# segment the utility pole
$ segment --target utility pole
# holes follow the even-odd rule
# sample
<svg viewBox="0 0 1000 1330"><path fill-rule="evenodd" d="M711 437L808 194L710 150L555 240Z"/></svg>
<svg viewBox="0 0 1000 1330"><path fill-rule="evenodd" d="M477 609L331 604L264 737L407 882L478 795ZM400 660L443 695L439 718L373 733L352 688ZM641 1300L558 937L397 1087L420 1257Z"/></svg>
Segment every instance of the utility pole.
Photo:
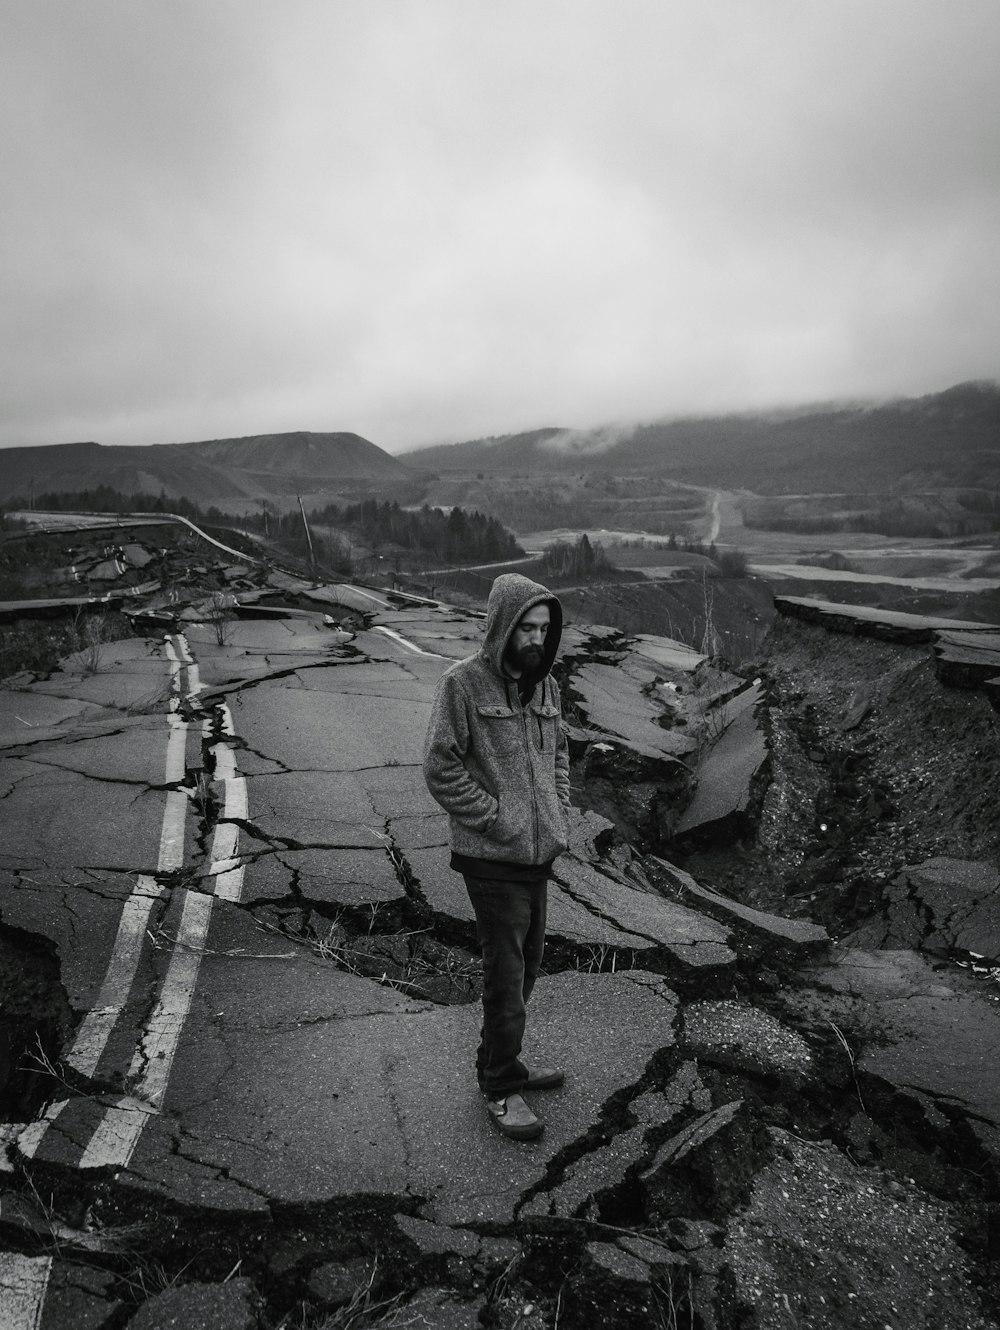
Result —
<svg viewBox="0 0 1000 1330"><path fill-rule="evenodd" d="M309 525L301 496L297 494L297 498L303 522L309 550L311 567L314 580L318 580L318 574L315 554L312 537Z"/></svg>

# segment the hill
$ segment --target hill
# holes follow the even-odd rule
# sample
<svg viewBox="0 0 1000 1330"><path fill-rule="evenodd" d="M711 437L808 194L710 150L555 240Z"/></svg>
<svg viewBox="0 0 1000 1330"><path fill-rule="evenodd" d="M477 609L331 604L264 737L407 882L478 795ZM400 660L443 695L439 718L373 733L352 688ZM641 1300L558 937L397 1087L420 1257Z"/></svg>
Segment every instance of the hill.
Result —
<svg viewBox="0 0 1000 1330"><path fill-rule="evenodd" d="M406 453L409 463L439 472L462 471L551 473L558 472L603 471L619 474L667 474L678 481L767 493L834 491L845 488L888 490L918 486L961 486L995 488L1000 486L1000 383L970 382L924 397L873 404L833 404L791 411L690 418L585 431L549 428Z"/></svg>
<svg viewBox="0 0 1000 1330"><path fill-rule="evenodd" d="M231 506L268 499L282 506L282 499L293 502L297 492L310 499L329 498L374 486L407 484L415 475L411 468L362 437L351 433L315 433L301 431L174 444L111 447L92 442L6 449L2 454L3 473L0 479L0 501L45 491L76 492L106 485L122 492L164 493L168 498L188 497L203 505Z"/></svg>

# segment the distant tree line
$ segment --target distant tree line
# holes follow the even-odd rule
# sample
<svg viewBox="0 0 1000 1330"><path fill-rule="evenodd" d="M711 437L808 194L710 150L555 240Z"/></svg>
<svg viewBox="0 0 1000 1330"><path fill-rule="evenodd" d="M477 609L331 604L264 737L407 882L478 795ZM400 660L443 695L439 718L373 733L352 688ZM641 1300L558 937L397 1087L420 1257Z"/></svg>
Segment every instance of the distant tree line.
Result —
<svg viewBox="0 0 1000 1330"><path fill-rule="evenodd" d="M559 540L548 546L541 557L543 574L554 580L562 579L591 580L613 569L601 542L591 542L587 534L583 533L574 543Z"/></svg>
<svg viewBox="0 0 1000 1330"><path fill-rule="evenodd" d="M447 511L425 505L418 509L402 508L398 502L380 502L370 499L357 504L342 507L333 503L309 513L309 521L315 525L335 528L348 532L376 552L388 546L430 555L444 563L483 562L498 561L521 556L525 553L513 535L495 518L475 510L470 512L456 506Z"/></svg>

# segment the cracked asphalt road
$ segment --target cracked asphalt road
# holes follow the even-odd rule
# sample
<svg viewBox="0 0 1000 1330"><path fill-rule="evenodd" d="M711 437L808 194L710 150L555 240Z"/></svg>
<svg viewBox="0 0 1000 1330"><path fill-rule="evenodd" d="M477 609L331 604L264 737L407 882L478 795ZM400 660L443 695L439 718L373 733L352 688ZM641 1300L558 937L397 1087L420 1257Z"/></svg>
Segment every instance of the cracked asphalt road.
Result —
<svg viewBox="0 0 1000 1330"><path fill-rule="evenodd" d="M448 862L446 819L426 793L418 766L433 687L442 668L476 648L482 621L446 607L384 609L369 598L365 624L347 644L322 627L322 612L235 622L224 644L199 623L162 643L118 642L95 676L71 665L50 680L0 692L3 925L52 947L74 1028L51 1053L34 1120L4 1126L10 1187L0 1203L0 1283L11 1310L3 1328L172 1323L147 1285L106 1274L136 1265L111 1251L115 1226L142 1224L181 1272L196 1263L185 1316L238 1269L232 1298L213 1304L219 1327L288 1325L283 1316L340 1306L327 1289L365 1255L397 1263L387 1289L420 1296L424 1325L461 1324L487 1307L495 1325L551 1324L565 1304L566 1325L651 1324L666 1289L699 1325L734 1326L738 1307L768 1325L775 1289L761 1286L753 1231L738 1230L738 1287L720 1270L721 1216L749 1201L766 1209L783 1131L830 1131L852 1086L842 1067L825 1080L831 1037L818 1026L844 1020L860 991L855 973L824 952L824 931L739 907L665 867L676 893L665 893L628 849L598 850L612 826L592 813L581 817L551 885L549 968L534 990L530 1058L567 1066L567 1084L537 1101L548 1126L541 1142L514 1147L489 1129L471 1065L478 1029L471 906ZM646 641L644 662L616 676L636 694L616 700L638 751L664 752ZM947 1258L954 1317L926 1325L985 1326L954 1233L960 1221L945 1208L937 1254ZM531 1321L503 1290L512 1250L534 1277L549 1319ZM755 982L768 948L786 980L813 955L813 1005ZM872 1047L863 1060L895 1111L893 1077L906 1081L913 1061ZM587 660L587 633L575 633L581 697L595 676L607 711L610 667ZM54 1251L39 1183L73 1216ZM301 1222L310 1233L297 1260L282 1255ZM768 1279L781 1279L780 1231L767 1254ZM948 1092L929 1075L920 1083L927 1102ZM90 1237L105 1263L79 1266ZM215 1241L181 1264L200 1230ZM899 1017L898 1045L909 1049L914 1031ZM995 1117L993 1098L980 1094L974 1112ZM678 1292L666 1267L684 1269L687 1293ZM838 1153L847 1181L865 1171ZM680 752L698 747L687 735L670 742ZM934 1008L945 1041L946 1003ZM415 964L433 954L432 978Z"/></svg>

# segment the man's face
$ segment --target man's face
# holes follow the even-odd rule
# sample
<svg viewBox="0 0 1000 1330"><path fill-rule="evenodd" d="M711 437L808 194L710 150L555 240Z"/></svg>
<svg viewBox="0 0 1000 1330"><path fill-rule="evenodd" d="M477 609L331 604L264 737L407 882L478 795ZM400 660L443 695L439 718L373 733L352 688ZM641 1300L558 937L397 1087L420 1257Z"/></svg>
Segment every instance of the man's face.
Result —
<svg viewBox="0 0 1000 1330"><path fill-rule="evenodd" d="M519 621L510 638L505 655L509 665L516 670L530 675L537 672L542 663L544 655L544 645L550 624L550 613L548 605L540 604L527 611Z"/></svg>

